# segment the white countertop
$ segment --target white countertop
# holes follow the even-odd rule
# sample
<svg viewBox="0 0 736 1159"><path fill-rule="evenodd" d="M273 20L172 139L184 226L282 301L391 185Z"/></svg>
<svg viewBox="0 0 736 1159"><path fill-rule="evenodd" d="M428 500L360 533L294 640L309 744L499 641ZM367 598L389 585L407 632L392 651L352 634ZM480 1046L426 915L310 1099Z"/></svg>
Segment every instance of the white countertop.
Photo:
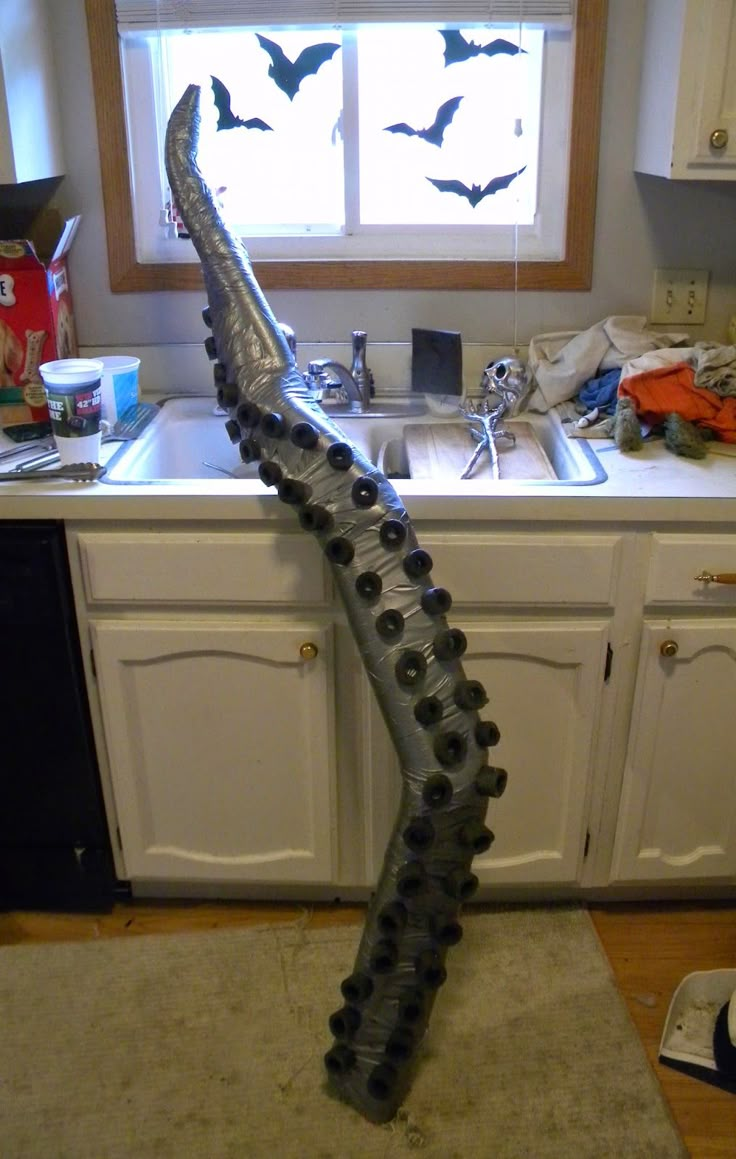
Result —
<svg viewBox="0 0 736 1159"><path fill-rule="evenodd" d="M610 440L590 440L590 446L600 458L608 475L606 482L585 486L538 486L508 482L491 483L472 480L440 483L433 480L394 480L394 485L412 519L434 522L515 522L720 523L736 521L736 446L713 444L705 460L686 460L669 453L661 440L649 442L640 452L622 455ZM148 485L116 485L104 483L72 483L62 480L45 483L22 481L0 483L0 519L229 521L288 520L290 515L276 497L257 480L234 480L224 477ZM0 434L0 451L12 446L9 440Z"/></svg>

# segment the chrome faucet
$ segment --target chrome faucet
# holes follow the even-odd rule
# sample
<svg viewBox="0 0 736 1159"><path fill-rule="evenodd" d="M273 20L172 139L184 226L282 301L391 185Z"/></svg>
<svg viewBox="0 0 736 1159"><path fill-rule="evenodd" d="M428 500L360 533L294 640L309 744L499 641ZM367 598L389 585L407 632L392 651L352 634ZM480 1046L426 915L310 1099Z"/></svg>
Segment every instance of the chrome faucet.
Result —
<svg viewBox="0 0 736 1159"><path fill-rule="evenodd" d="M351 410L366 412L370 407L371 391L373 384L373 375L366 365L365 359L367 334L363 331L352 331L352 364L350 370L336 359L326 358L310 361L307 368L306 379L308 386L314 389L328 389L335 377L351 405Z"/></svg>
<svg viewBox="0 0 736 1159"><path fill-rule="evenodd" d="M373 383L373 376L366 364L367 333L363 331L352 331L352 354L351 375L358 388L363 410L369 409Z"/></svg>

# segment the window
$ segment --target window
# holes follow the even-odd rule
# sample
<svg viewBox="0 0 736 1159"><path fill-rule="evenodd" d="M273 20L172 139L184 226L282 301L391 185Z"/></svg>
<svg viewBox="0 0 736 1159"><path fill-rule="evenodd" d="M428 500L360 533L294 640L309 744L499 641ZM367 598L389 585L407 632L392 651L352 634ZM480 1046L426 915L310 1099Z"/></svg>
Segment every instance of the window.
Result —
<svg viewBox="0 0 736 1159"><path fill-rule="evenodd" d="M398 0L389 6L378 0L117 0L117 19L114 0L87 0L106 210L117 228L107 231L112 289L193 288L201 283L193 250L161 216L168 199L160 145L170 110L190 82L202 88L201 168L222 202L227 220L244 235L263 288L299 287L474 288L582 288L589 283L597 158L597 127L605 0L577 0L576 20L564 19L574 0ZM309 26L299 20L302 8L310 14ZM387 24L386 11L400 18Z"/></svg>
<svg viewBox="0 0 736 1159"><path fill-rule="evenodd" d="M139 260L192 260L191 248L169 244L176 233L160 226L161 210L171 203L164 172L156 183L168 115L190 82L200 85L202 114L199 163L235 231L246 237L253 258L319 257L416 258L451 251L457 257L509 258L518 250L522 258L559 259L563 248L569 90L565 65L570 53L570 31L546 33L541 28L437 27L423 23L295 30L267 27L259 30L139 31L122 36L129 139L133 155L135 231ZM540 117L543 85L557 96L546 119L543 150Z"/></svg>

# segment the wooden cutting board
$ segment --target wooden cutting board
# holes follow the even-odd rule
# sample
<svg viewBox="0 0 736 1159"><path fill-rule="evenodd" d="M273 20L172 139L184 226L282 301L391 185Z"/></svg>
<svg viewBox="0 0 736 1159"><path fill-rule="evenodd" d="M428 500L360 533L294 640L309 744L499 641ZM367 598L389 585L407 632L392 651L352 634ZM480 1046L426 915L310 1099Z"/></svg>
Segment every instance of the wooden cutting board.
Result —
<svg viewBox="0 0 736 1159"><path fill-rule="evenodd" d="M466 423L409 424L404 426L404 437L411 478L436 478L442 476L460 477L477 445ZM503 438L497 443L500 480L529 479L556 479L555 472L530 423L514 421L512 428L516 436L515 446ZM493 479L489 452L484 449L470 479Z"/></svg>

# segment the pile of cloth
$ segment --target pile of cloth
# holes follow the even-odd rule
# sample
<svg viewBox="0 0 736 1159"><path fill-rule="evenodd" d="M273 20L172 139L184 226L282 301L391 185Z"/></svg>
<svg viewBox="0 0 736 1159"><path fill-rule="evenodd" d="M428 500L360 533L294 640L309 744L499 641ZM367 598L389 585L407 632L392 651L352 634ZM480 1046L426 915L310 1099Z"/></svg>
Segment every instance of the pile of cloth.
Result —
<svg viewBox="0 0 736 1159"><path fill-rule="evenodd" d="M543 412L571 399L580 418L568 432L575 437L612 437L621 451L636 451L649 434L663 435L667 446L676 454L702 459L712 438L736 444L736 346L701 342L690 346L687 334L654 332L643 317L612 316L583 332L550 334L531 339L528 364L533 376L533 384L526 408Z"/></svg>

